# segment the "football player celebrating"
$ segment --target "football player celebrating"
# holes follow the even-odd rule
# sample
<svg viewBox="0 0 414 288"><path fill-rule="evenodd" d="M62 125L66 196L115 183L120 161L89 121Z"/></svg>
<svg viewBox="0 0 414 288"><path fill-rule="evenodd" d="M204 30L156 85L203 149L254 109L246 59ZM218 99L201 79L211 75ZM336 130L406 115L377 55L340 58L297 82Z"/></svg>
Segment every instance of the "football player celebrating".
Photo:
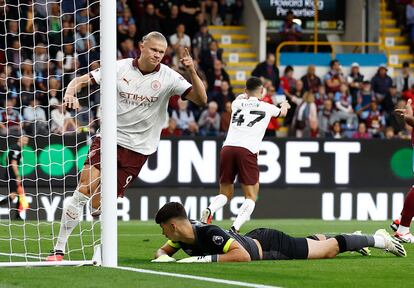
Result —
<svg viewBox="0 0 414 288"><path fill-rule="evenodd" d="M134 59L130 58L117 61L117 70L115 76L117 80L117 98L117 157L118 161L117 174L118 190L114 191L119 197L123 196L125 190L137 177L147 158L157 150L161 132L166 119L168 103L171 96L180 95L182 99L190 100L198 105L206 105L207 97L203 82L198 76L188 50L182 55L181 62L190 76L192 84L188 82L178 73L165 65L160 63L167 49L167 42L164 36L158 32L151 32L143 37L140 47L141 54L139 58ZM49 261L59 261L63 259L66 244L70 235L79 222L85 204L91 200L93 214L99 214L100 202L100 136L94 138L80 176L80 183L69 200L64 202L60 230L54 249L47 259ZM74 78L68 85L64 98L64 104L70 108L78 109L79 103L76 94L80 89L94 83L99 84L101 80L99 68L85 75Z"/></svg>
<svg viewBox="0 0 414 288"><path fill-rule="evenodd" d="M409 228L413 217L414 217L414 185L409 191L406 196L400 218L393 221L393 222L390 226L395 232L395 237L402 242L410 243L414 243L414 237L411 233ZM414 127L414 119L412 105L412 100L409 98L405 107L401 109L396 109L395 112L399 115L404 118L405 122L412 127ZM411 137L412 144L414 149L414 129L413 129Z"/></svg>
<svg viewBox="0 0 414 288"><path fill-rule="evenodd" d="M357 251L365 247L370 247L382 249L400 257L406 257L406 252L401 243L391 237L384 229L380 229L373 235L340 234L326 240L315 240L308 238L295 238L277 230L262 228L253 230L244 235L239 234L232 231L226 231L217 226L193 222L189 220L182 204L175 202L171 202L164 205L157 213L155 220L162 228L162 232L169 240L157 251L153 262L173 262L177 260L172 257L180 248L191 257L177 261L182 263L199 262L246 262L260 260L320 259L334 258L337 254L348 251Z"/></svg>
<svg viewBox="0 0 414 288"><path fill-rule="evenodd" d="M287 101L282 102L280 108L268 103L260 101L262 97L264 88L259 77L251 77L246 82L245 94L239 96L232 104L232 111L231 122L228 133L223 145L220 155L220 194L214 198L208 207L202 213L200 221L204 223L210 224L214 213L221 208L232 198L234 190L234 182L236 175L244 193L245 199L233 224L232 229L238 232L243 224L249 219L254 209L259 190L259 169L257 161L257 155L259 151L259 147L269 123L272 117L284 117L290 107Z"/></svg>

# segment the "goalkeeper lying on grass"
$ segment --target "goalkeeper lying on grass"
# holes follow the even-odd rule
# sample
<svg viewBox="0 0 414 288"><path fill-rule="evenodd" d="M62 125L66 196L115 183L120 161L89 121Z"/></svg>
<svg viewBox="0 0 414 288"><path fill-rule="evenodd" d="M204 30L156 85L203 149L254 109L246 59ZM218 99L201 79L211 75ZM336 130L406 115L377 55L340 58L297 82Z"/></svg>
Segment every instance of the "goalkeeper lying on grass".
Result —
<svg viewBox="0 0 414 288"><path fill-rule="evenodd" d="M216 225L205 225L198 222L193 222L188 219L184 208L180 203L173 202L165 204L158 212L155 221L161 226L163 234L169 239L157 252L153 262L175 262L174 257L170 257L182 248L190 257L177 261L181 263L200 262L245 262L259 260L319 259L332 258L340 253L348 251L357 251L365 247L372 247L385 250L397 256L406 257L406 252L404 247L384 230L379 230L373 235L341 234L325 240L324 235L315 235L308 238L295 238L276 230L263 228L253 230L243 236L231 231L226 231Z"/></svg>

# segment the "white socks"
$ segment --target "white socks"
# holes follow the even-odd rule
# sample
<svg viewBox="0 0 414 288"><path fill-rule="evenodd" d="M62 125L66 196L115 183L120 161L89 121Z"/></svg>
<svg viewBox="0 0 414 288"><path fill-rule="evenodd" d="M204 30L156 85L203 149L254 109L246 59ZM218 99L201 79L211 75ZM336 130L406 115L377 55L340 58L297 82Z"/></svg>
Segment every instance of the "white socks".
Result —
<svg viewBox="0 0 414 288"><path fill-rule="evenodd" d="M233 227L238 231L239 231L241 226L247 221L249 220L251 215L254 210L255 206L255 201L254 201L250 199L245 199L245 200L239 210L239 211L238 215L233 224ZM220 194L216 196L215 196L210 204L208 208L209 208L212 214L213 214L224 206L225 206L228 200L227 196L223 195L224 194Z"/></svg>
<svg viewBox="0 0 414 288"><path fill-rule="evenodd" d="M81 216L83 212L83 208L89 199L90 198L81 193L75 190L72 196L64 204L62 213L61 224L58 238L54 250L60 250L65 252L66 243L73 230L78 224Z"/></svg>
<svg viewBox="0 0 414 288"><path fill-rule="evenodd" d="M220 194L216 196L215 196L211 202L208 208L209 208L212 214L214 214L216 211L225 206L228 200L227 196L223 195L224 194Z"/></svg>
<svg viewBox="0 0 414 288"><path fill-rule="evenodd" d="M233 227L237 230L235 231L239 231L241 226L247 221L249 220L251 215L254 210L255 206L255 201L254 201L250 199L245 199L245 200L239 210L239 211L238 215L233 224Z"/></svg>
<svg viewBox="0 0 414 288"><path fill-rule="evenodd" d="M384 249L385 247L385 241L384 237L383 237L379 235L373 235L374 241L374 246L375 248Z"/></svg>
<svg viewBox="0 0 414 288"><path fill-rule="evenodd" d="M398 227L397 232L398 233L402 235L404 235L408 233L409 233L409 227L402 226L401 223Z"/></svg>

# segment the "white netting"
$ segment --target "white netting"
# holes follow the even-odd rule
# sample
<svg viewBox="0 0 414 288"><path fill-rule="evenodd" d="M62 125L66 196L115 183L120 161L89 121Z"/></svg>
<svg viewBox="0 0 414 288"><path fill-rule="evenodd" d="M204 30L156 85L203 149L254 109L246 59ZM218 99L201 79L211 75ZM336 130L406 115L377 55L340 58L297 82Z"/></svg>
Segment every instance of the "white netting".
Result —
<svg viewBox="0 0 414 288"><path fill-rule="evenodd" d="M71 196L78 182L80 172L87 154L91 137L98 128L97 114L99 103L99 87L89 86L77 94L82 107L77 111L65 109L61 104L65 89L70 81L76 76L82 75L98 67L99 53L99 2L91 0L52 1L48 0L0 0L0 153L1 157L0 208L0 263L34 261L43 261L55 244L59 230L63 201ZM91 260L93 253L93 247L100 243L100 228L99 221L92 221L87 204L82 222L74 230L66 248L65 260ZM25 141L20 135L27 135L28 143L21 148L18 143ZM25 206L21 192L25 192L27 203L29 207ZM16 162L19 166L17 174L15 166ZM21 175L21 190L19 183ZM19 155L21 149L21 160Z"/></svg>

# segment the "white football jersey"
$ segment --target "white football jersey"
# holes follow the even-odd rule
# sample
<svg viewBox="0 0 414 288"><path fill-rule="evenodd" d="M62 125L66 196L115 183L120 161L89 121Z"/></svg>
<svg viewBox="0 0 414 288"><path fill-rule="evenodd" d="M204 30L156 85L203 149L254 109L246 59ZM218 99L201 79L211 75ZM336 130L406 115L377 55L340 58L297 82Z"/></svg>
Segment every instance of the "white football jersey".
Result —
<svg viewBox="0 0 414 288"><path fill-rule="evenodd" d="M243 147L254 153L258 153L260 144L264 136L267 127L272 117L278 117L280 113L280 109L274 105L259 100L255 97L251 97L245 100L239 97L232 102L232 114L231 121L226 139L225 140L223 146L232 146Z"/></svg>
<svg viewBox="0 0 414 288"><path fill-rule="evenodd" d="M118 145L139 153L146 155L150 155L156 151L160 138L161 131L166 120L167 114L167 109L170 97L176 95L182 96L187 94L191 89L191 84L184 79L180 74L165 65L161 64L152 72L144 75L138 68L137 59L130 58L117 61L117 141ZM90 72L97 84L99 84L101 79L100 70L97 69Z"/></svg>

